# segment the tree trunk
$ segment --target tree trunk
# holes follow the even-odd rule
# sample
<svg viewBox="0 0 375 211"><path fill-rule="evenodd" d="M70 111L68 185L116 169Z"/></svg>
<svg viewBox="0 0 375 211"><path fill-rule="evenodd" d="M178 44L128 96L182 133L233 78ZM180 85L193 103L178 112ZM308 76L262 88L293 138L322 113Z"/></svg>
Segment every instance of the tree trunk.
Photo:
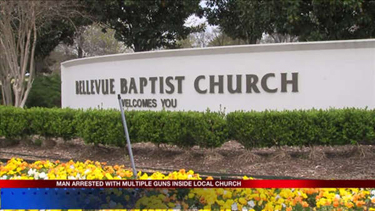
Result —
<svg viewBox="0 0 375 211"><path fill-rule="evenodd" d="M2 104L5 105L6 105L5 102L5 98L4 94L5 96L3 86L1 86L2 96Z"/></svg>
<svg viewBox="0 0 375 211"><path fill-rule="evenodd" d="M85 40L83 34L86 28L85 27L81 27L77 32L77 35L76 36L78 37L77 42L77 48L78 54L78 58L83 58L84 56L83 46L85 42Z"/></svg>
<svg viewBox="0 0 375 211"><path fill-rule="evenodd" d="M13 86L14 100L14 105L15 107L19 107L20 106L21 98L20 100L21 96L21 92L20 88L18 88L17 84L15 84L19 82L14 82Z"/></svg>
<svg viewBox="0 0 375 211"><path fill-rule="evenodd" d="M78 58L83 58L83 50L81 46L78 46Z"/></svg>
<svg viewBox="0 0 375 211"><path fill-rule="evenodd" d="M28 81L26 87L26 91L25 88L22 90L22 96L20 106L22 108L24 107L32 86L34 80L35 66L35 57L34 59L36 44L37 38L37 34L35 22L34 21L33 30L33 41L31 45L30 63L29 68L29 76Z"/></svg>
<svg viewBox="0 0 375 211"><path fill-rule="evenodd" d="M142 50L139 44L138 43L134 43L134 52L138 52L142 51Z"/></svg>
<svg viewBox="0 0 375 211"><path fill-rule="evenodd" d="M3 103L5 105L13 105L13 99L11 87L10 82L6 80L2 80L1 82L2 84L1 89L2 87L2 91Z"/></svg>
<svg viewBox="0 0 375 211"><path fill-rule="evenodd" d="M30 81L31 79L30 85L27 86L29 87L27 87L22 100L20 104L20 106L22 109L25 105L29 94L31 90L32 84L34 79L33 78L29 78Z"/></svg>

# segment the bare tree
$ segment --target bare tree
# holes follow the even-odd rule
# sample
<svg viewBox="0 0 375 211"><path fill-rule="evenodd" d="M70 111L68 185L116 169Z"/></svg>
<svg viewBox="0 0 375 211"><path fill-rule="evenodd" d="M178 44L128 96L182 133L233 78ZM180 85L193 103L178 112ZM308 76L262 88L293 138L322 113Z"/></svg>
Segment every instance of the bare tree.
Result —
<svg viewBox="0 0 375 211"><path fill-rule="evenodd" d="M186 39L180 40L179 43L180 47L185 48L196 48L194 47L202 48L207 47L212 40L214 39L214 35L211 31L207 29L207 25L208 24L204 23L197 26L196 25L197 31L192 33L188 35Z"/></svg>
<svg viewBox="0 0 375 211"><path fill-rule="evenodd" d="M213 40L213 37L211 33L206 31L202 31L204 32L198 32L193 34L193 36L195 40L196 43L194 44L198 47L202 47L201 48L207 47L209 43Z"/></svg>
<svg viewBox="0 0 375 211"><path fill-rule="evenodd" d="M78 51L78 57L80 58L85 57L105 55L111 54L122 53L126 51L126 46L115 38L115 30L111 29L107 29L105 33L102 30L103 26L97 23L88 26L84 26L80 27L83 33L77 34L75 41L77 46L76 48ZM79 48L82 52L80 57Z"/></svg>
<svg viewBox="0 0 375 211"><path fill-rule="evenodd" d="M35 63L34 58L38 32L43 26L43 24L55 17L59 16L67 18L73 14L72 5L77 3L73 1L50 1L46 0L32 1L27 1L23 0L15 1L0 0L0 63L0 78L4 104L9 105L13 105L17 107L24 107L34 79L34 75Z"/></svg>
<svg viewBox="0 0 375 211"><path fill-rule="evenodd" d="M9 74L6 74L6 70L9 69L7 65L8 64L6 61L5 55L3 50L1 50L0 53L0 81L2 96L2 100L3 104L8 105L13 105L12 91L11 88Z"/></svg>
<svg viewBox="0 0 375 211"><path fill-rule="evenodd" d="M265 43L285 43L294 42L298 42L298 36L288 35L290 34L284 34L276 33L268 34L264 33L263 36L263 37L260 42L260 43L264 44Z"/></svg>

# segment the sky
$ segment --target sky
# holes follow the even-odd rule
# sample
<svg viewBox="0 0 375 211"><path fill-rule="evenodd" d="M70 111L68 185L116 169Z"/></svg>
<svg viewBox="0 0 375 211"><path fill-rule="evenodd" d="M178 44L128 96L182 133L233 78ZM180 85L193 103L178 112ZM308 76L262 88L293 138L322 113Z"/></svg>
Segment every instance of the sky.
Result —
<svg viewBox="0 0 375 211"><path fill-rule="evenodd" d="M213 26L208 24L207 19L205 17L201 18L195 15L191 15L190 18L189 16L185 22L185 26L196 26L201 24L206 23L207 26L206 31L207 32L213 32L211 31L215 28L217 28L217 26ZM203 0L200 2L200 6L203 8L208 7L206 6L206 2L207 1Z"/></svg>

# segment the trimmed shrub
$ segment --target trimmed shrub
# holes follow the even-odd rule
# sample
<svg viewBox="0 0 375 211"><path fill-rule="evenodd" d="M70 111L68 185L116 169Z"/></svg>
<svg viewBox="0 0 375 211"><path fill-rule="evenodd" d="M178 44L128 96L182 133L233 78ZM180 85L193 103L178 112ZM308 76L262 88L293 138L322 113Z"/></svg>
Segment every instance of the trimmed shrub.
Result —
<svg viewBox="0 0 375 211"><path fill-rule="evenodd" d="M287 145L292 146L330 145L358 144L358 142L373 143L375 138L374 122L375 118L375 110L347 108L349 109L311 110L277 111L251 112L247 112L239 111L227 114L227 121L230 138L239 141L245 148L279 146Z"/></svg>
<svg viewBox="0 0 375 211"><path fill-rule="evenodd" d="M166 122L164 117L166 112L164 111L159 112L149 111L136 112L134 111L126 111L125 113L129 131L131 140L133 142L143 142L148 141L153 143L159 146L161 144L168 144L168 143L164 136L164 126Z"/></svg>
<svg viewBox="0 0 375 211"><path fill-rule="evenodd" d="M220 113L207 111L203 116L204 122L203 120L205 132L201 138L197 140L197 145L203 148L212 148L219 147L223 144L228 140L228 133L227 122L224 116Z"/></svg>
<svg viewBox="0 0 375 211"><path fill-rule="evenodd" d="M47 138L56 138L60 137L64 139L64 140L68 140L73 138L77 136L76 126L74 120L76 111L71 109L65 109L53 108L51 109L34 107L36 108L26 109L26 119L28 120L30 133L35 135L35 134L43 136Z"/></svg>
<svg viewBox="0 0 375 211"><path fill-rule="evenodd" d="M76 113L75 118L73 125L76 125L77 135L83 139L87 143L100 144L118 146L124 146L125 142L124 131L122 126L122 122L120 112L113 110L88 110L84 111L79 109Z"/></svg>
<svg viewBox="0 0 375 211"><path fill-rule="evenodd" d="M197 145L204 147L216 147L221 145L226 141L227 137L225 124L225 120L217 114L212 113L192 112L177 112L161 111L157 112L151 111L127 111L125 112L130 138L132 143L141 142L151 142L157 145L164 144L177 145L178 147L187 148ZM85 140L86 143L102 144L118 146L123 146L126 142L124 135L124 131L120 112L116 110L79 110L75 117L75 123L72 125L77 125L77 135Z"/></svg>
<svg viewBox="0 0 375 211"><path fill-rule="evenodd" d="M26 116L26 110L9 106L0 106L0 136L4 136L8 139L17 139L22 138L30 134L30 130L28 122Z"/></svg>
<svg viewBox="0 0 375 211"><path fill-rule="evenodd" d="M175 145L182 148L197 146L204 148L214 148L220 146L229 139L239 141L245 148L250 149L254 147L289 146L338 145L364 143L373 144L375 137L375 110L347 108L349 109L309 110L249 112L238 111L230 113L226 116L219 113L209 111L205 112L137 111L125 111L131 142L151 142L157 145L164 144ZM53 138L61 137L67 140L77 137L83 138L86 143L100 144L116 146L124 146L126 142L122 123L121 114L118 110L108 110L96 109L82 110L51 108L32 108L28 109L0 106L0 136L4 136L9 139L16 139L31 135L39 135L48 138Z"/></svg>

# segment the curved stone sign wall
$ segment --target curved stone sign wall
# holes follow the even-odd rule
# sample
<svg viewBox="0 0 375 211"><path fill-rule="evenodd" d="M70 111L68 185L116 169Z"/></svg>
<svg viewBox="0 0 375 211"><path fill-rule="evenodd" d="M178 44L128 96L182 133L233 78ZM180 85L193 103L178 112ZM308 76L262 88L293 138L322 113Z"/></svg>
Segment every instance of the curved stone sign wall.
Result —
<svg viewBox="0 0 375 211"><path fill-rule="evenodd" d="M255 45L221 47L198 49L169 50L104 56L80 59L64 62L62 66L62 106L74 108L118 108L117 94L121 95L125 109L148 110L192 110L203 111L208 108L214 111L255 110L259 111L267 109L280 110L322 108L365 107L374 108L375 102L375 40L354 40L350 41L340 41Z"/></svg>

